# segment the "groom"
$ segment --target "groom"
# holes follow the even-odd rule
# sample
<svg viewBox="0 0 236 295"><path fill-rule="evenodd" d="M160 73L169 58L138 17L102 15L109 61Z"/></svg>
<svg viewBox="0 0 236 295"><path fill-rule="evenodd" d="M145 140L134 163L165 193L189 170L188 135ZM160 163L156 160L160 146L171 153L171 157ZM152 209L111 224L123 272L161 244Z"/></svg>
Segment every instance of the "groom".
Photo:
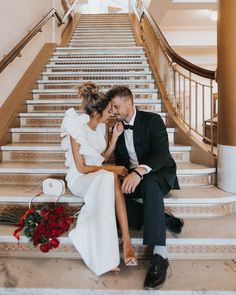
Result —
<svg viewBox="0 0 236 295"><path fill-rule="evenodd" d="M144 282L145 289L154 289L158 288L165 282L167 269L169 265L166 248L166 228L176 233L180 233L183 226L182 220L166 213L165 214L163 198L171 189L179 189L178 180L176 174L176 165L169 151L168 137L165 126L161 118L158 114L136 110L134 106L132 93L129 88L122 86L118 86L109 90L106 96L111 99L113 115L124 125L124 132L119 136L115 151L115 161L117 165L125 166L130 172L124 179L122 185L122 190L126 197L126 202L129 224L133 228L140 229L143 224L143 243L153 247L153 256L152 261ZM136 202L137 198L143 198L143 204Z"/></svg>

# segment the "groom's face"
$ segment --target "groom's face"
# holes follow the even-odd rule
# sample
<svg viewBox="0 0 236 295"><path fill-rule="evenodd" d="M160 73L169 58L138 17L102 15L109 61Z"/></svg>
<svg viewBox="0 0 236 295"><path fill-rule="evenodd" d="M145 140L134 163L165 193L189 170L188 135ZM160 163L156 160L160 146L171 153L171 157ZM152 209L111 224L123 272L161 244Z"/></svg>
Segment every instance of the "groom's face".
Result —
<svg viewBox="0 0 236 295"><path fill-rule="evenodd" d="M127 121L127 120L130 116L131 113L132 115L133 107L132 99L128 97L123 97L117 96L112 99L112 112L118 121Z"/></svg>

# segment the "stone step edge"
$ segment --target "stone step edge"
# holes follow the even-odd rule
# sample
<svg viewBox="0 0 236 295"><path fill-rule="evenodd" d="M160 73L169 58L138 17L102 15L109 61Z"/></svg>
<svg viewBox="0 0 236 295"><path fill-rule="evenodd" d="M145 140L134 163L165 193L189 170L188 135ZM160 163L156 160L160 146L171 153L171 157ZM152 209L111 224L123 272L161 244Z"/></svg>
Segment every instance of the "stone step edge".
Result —
<svg viewBox="0 0 236 295"><path fill-rule="evenodd" d="M10 166L12 167L0 167L0 175L3 174L44 174L48 175L49 174L64 175L68 172L68 168L40 168L40 165L39 168L22 168L14 167ZM202 175L215 174L216 172L216 168L207 168L195 169L194 167L189 169L182 169L177 167L177 176L185 176Z"/></svg>
<svg viewBox="0 0 236 295"><path fill-rule="evenodd" d="M44 84L48 85L53 84L57 85L57 84L61 85L68 84L77 85L86 81L84 80L74 80L70 79L72 80L39 80L35 83L40 84ZM115 82L119 84L139 84L137 85L144 84L155 84L155 80L151 79L145 80L141 79L139 80L116 80ZM94 83L104 85L109 84L109 85L111 84L109 80L109 82L105 83L100 80L93 80Z"/></svg>
<svg viewBox="0 0 236 295"><path fill-rule="evenodd" d="M38 112L29 112L25 113L19 113L19 117L23 118L38 117L49 117L53 118L55 117L59 118L63 118L65 114L65 112L50 113L46 112L45 113L41 112L42 113ZM168 117L169 115L168 113L164 112L158 112L159 115L163 117ZM78 114L83 113L83 111L79 112L77 112Z"/></svg>
<svg viewBox="0 0 236 295"><path fill-rule="evenodd" d="M61 133L61 128L49 127L44 128L38 127L24 127L20 128L12 128L10 129L12 133L33 133L37 132L44 133ZM175 132L175 128L168 128L170 127L166 128L168 133L173 133Z"/></svg>
<svg viewBox="0 0 236 295"><path fill-rule="evenodd" d="M141 61L139 62L147 61L147 59L145 56L141 58L139 57L129 57L119 58L119 60L115 57L106 58L96 57L97 61L101 61L102 62L107 61L108 64L110 60L111 61L128 62L137 61ZM76 61L89 61L94 62L95 57L93 60L92 60L88 58L81 58L77 57L65 58L54 57L49 59L50 62L59 62Z"/></svg>
<svg viewBox="0 0 236 295"><path fill-rule="evenodd" d="M176 237L178 238L167 238L166 241L167 246L172 246L176 245L187 246L187 245L192 246L222 246L231 245L236 246L236 239L228 238L230 239L224 238L182 238ZM18 243L16 239L13 235L0 235L0 243ZM134 246L140 246L147 247L143 245L143 239L141 238L131 238L131 241ZM59 237L60 242L61 246L64 245L72 245L72 243L69 237ZM20 244L26 244L30 243L28 238L24 236L20 236ZM12 230L16 229L13 225Z"/></svg>
<svg viewBox="0 0 236 295"><path fill-rule="evenodd" d="M82 99L71 99L67 98L69 99L37 99L33 100L33 99L26 100L26 103L29 104L54 104L52 105L59 104L75 104L77 105L82 103ZM134 103L135 105L140 104L161 104L163 100L159 99L135 99Z"/></svg>
<svg viewBox="0 0 236 295"><path fill-rule="evenodd" d="M64 95L71 94L78 94L78 90L74 88L66 88L64 89L59 88L55 89L33 89L31 92L34 94L66 94ZM146 88L142 89L136 88L131 91L135 94L148 94L152 93L154 94L158 93L158 90L156 89Z"/></svg>
<svg viewBox="0 0 236 295"><path fill-rule="evenodd" d="M36 145L36 144L32 146L33 145L27 145L27 143L23 144L25 145L19 145L15 144L14 146L10 145L1 146L0 149L0 150L5 151L38 151L43 152L41 151L55 152L59 152L63 153L65 152L60 145L50 146ZM192 150L191 146L170 146L169 148L170 152L189 152Z"/></svg>
<svg viewBox="0 0 236 295"><path fill-rule="evenodd" d="M208 205L212 206L216 205L227 204L236 202L236 194L231 196L223 197L217 197L195 198L182 198L170 197L164 198L164 205L180 205L184 204L193 205ZM25 195L10 196L6 195L0 195L0 204L29 204L30 200L34 197L36 193L34 194L25 196ZM58 202L61 203L71 203L81 205L83 204L83 198L78 197L71 194L66 194L61 196ZM55 203L58 199L58 197L51 196L47 196L43 194L38 196L34 199L34 203Z"/></svg>
<svg viewBox="0 0 236 295"><path fill-rule="evenodd" d="M75 50L83 49L83 50L87 49L85 50L97 50L97 47L72 47L69 46L65 47L56 47L55 50L58 51ZM124 51L132 49L130 50L136 49L144 52L144 50L142 46L125 46L127 47L123 47L118 50L120 50ZM113 50L112 47L106 48L108 47L102 47L104 48L99 48L107 51L109 51ZM117 51L117 47L113 47L115 51L116 49Z"/></svg>
<svg viewBox="0 0 236 295"><path fill-rule="evenodd" d="M64 68L83 69L87 68L90 69L94 69L94 70L102 68L103 70L104 66L104 64L67 64L63 65L57 64L50 64L52 63L45 65L45 68L53 68L51 69L58 68ZM107 64L106 66L105 64L105 68L109 68L120 69L118 68L125 69L135 68L139 69L150 68L148 64L145 65L141 64L138 65L134 64L127 64L129 65L123 64Z"/></svg>
<svg viewBox="0 0 236 295"><path fill-rule="evenodd" d="M105 76L112 77L110 76L120 77L124 77L124 73L126 73L125 74L125 77L136 76L152 76L152 72L151 71L139 72L127 72L122 73L122 72L99 72L92 72L94 73L88 72L65 72L62 71L58 72L42 72L42 76L50 76L54 77L63 76L96 76L101 77ZM129 79L123 80L125 81L129 81ZM115 81L114 79L112 80L107 80L110 81ZM148 77L147 80L149 79Z"/></svg>

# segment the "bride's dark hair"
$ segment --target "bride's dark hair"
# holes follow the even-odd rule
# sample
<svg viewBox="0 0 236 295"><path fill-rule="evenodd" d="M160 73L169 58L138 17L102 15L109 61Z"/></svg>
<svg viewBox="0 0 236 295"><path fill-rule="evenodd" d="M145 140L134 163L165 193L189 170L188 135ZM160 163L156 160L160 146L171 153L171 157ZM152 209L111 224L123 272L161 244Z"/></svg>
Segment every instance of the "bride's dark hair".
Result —
<svg viewBox="0 0 236 295"><path fill-rule="evenodd" d="M78 86L78 96L83 99L82 104L84 111L89 115L94 111L96 111L101 115L109 103L111 99L106 98L104 93L102 92L100 87L96 84L92 82L86 82Z"/></svg>

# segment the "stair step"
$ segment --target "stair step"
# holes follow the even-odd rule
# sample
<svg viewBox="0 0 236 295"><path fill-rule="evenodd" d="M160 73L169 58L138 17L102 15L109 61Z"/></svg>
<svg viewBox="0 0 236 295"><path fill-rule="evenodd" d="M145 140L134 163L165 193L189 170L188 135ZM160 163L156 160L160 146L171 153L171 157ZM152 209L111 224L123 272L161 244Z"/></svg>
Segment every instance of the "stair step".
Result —
<svg viewBox="0 0 236 295"><path fill-rule="evenodd" d="M58 88L54 89L33 89L32 92L35 98L36 98L37 95L52 95L56 94L73 95L78 95L78 90L73 88L61 89L62 88ZM149 89L135 88L131 91L134 95L143 94L157 94L157 89Z"/></svg>
<svg viewBox="0 0 236 295"><path fill-rule="evenodd" d="M183 231L178 237L175 236L170 233L167 233L167 249L169 258L174 260L189 259L234 259L236 254L236 235L235 231L236 223L236 215L221 217L217 217L210 219L201 219L197 220L191 219L186 219ZM17 241L13 236L14 227L0 225L0 241L1 249L6 250L0 252L4 256L21 256L30 255L32 257L65 257L65 250L67 249L66 254L68 258L81 258L71 243L70 239L66 236L60 238L60 247L55 250L50 252L46 255L38 250L38 248L32 248L25 236L21 236L20 240L20 244L17 248ZM131 232L132 241L138 258L146 258L150 257L150 252L147 252L147 246L143 246L142 241L142 232ZM22 250L24 248L24 253Z"/></svg>
<svg viewBox="0 0 236 295"><path fill-rule="evenodd" d="M34 113L30 112L32 113L23 113L19 114L20 116L20 126L23 127L52 127L59 126L61 123L64 116L64 113ZM167 121L168 115L165 113L159 113L159 114L162 118L165 124ZM112 123L116 120L112 117L111 119ZM82 111L78 112L82 114Z"/></svg>
<svg viewBox="0 0 236 295"><path fill-rule="evenodd" d="M133 46L127 47L129 46L125 47L119 48L116 47L112 48L102 47L98 49L99 48L93 47L58 47L56 48L56 52L65 53L73 53L77 51L80 52L82 52L86 50L86 55L90 53L92 54L92 53L97 55L104 54L114 54L114 55L122 53L127 54L136 54L140 53L144 54L144 50L143 47L137 46Z"/></svg>
<svg viewBox="0 0 236 295"><path fill-rule="evenodd" d="M164 198L165 208L177 216L187 219L194 219L209 218L228 216L235 212L234 208L234 204L236 200L236 195L225 192L213 186L210 186L202 188L198 187L194 188L184 188L180 190L172 191ZM37 198L34 199L34 203L55 202L57 197L41 194L41 187L36 185L16 185L12 186L6 185L0 185L0 202L1 206L0 213L8 210L14 206L27 206L32 198L36 195L40 194ZM59 200L60 203L77 204L77 206L81 206L83 202L83 198L72 195L68 189L66 189L66 193Z"/></svg>
<svg viewBox="0 0 236 295"><path fill-rule="evenodd" d="M25 127L21 128L11 128L12 137L12 141L15 142L40 142L38 141L45 142L49 142L53 143L62 141L61 140L60 135L60 128L52 127L48 128L28 127ZM174 132L174 128L167 128L168 135L170 144L171 143L173 143Z"/></svg>
<svg viewBox="0 0 236 295"><path fill-rule="evenodd" d="M35 184L39 184L45 179L49 177L64 177L67 169L64 165L65 164L48 162L44 163L14 162L6 162L0 163L0 183L5 184L20 184L24 185ZM178 177L181 187L190 187L205 186L210 185L215 183L215 168L210 168L205 166L192 163L177 163L177 173ZM36 141L33 138L31 141L32 142ZM58 133L58 141L60 136ZM50 140L46 141L50 143Z"/></svg>
<svg viewBox="0 0 236 295"><path fill-rule="evenodd" d="M106 45L107 48L116 46L118 49L119 47L121 48L126 45L129 46L135 46L136 43L134 42L123 42L125 43L113 42L114 43L104 42L100 43L92 42L91 43L85 42L83 45L83 42L70 42L68 46L75 47L81 46L81 48L89 46L96 46L98 49Z"/></svg>
<svg viewBox="0 0 236 295"><path fill-rule="evenodd" d="M116 86L121 85L128 87L132 90L136 88L143 89L141 88L148 89L154 89L155 85L155 81L152 79L148 79L150 80L116 80L116 83L109 81L109 82L98 80L90 80L98 85L103 89L107 90L106 91L112 87ZM38 80L37 82L39 90L40 89L45 89L54 88L58 87L62 89L68 88L72 86L77 86L85 82L84 80Z"/></svg>
<svg viewBox="0 0 236 295"><path fill-rule="evenodd" d="M73 107L77 110L82 110L81 104L81 100L77 99L71 99L67 98L69 99L50 99L32 100L28 100L26 101L27 105L27 108L28 112L61 112ZM164 107L160 99L156 100L150 99L136 99L135 101L135 105L138 109L146 111L155 112L160 112L164 111Z"/></svg>
<svg viewBox="0 0 236 295"><path fill-rule="evenodd" d="M6 161L29 162L39 163L44 162L52 162L65 163L65 155L62 149L59 144L57 145L53 144L49 145L45 143L44 145L40 143L36 144L28 143L23 144L21 143L14 143L16 144L11 144L1 147L0 150L2 150L2 159L5 163ZM189 162L189 152L191 151L191 147L171 146L170 151L172 155L176 162Z"/></svg>
<svg viewBox="0 0 236 295"><path fill-rule="evenodd" d="M123 52L119 51L119 52L114 51L106 52L100 52L98 55L96 51L90 52L89 51L85 53L84 52L80 52L76 51L78 52L55 52L51 55L54 56L62 58L69 57L89 58L93 59L108 58L106 57L110 58L117 59L117 60L125 58L144 58L145 56L144 52L138 52L137 51L129 52L131 51L127 52L128 51Z"/></svg>
<svg viewBox="0 0 236 295"><path fill-rule="evenodd" d="M151 72L147 73L148 72L124 72L126 73L119 72L114 72L107 73L101 72L51 72L43 72L42 75L42 79L48 79L53 80L61 78L62 79L82 79L87 82L89 80L94 80L98 79L103 80L118 80L123 79L124 81L129 79L134 80L142 80L146 79L147 80L152 79L152 75Z"/></svg>
<svg viewBox="0 0 236 295"><path fill-rule="evenodd" d="M79 28L74 31L74 34L80 35L84 34L92 34L90 35L100 34L102 33L110 35L118 33L123 34L129 34L133 35L133 32L131 28L122 29L118 28L112 28L114 29L106 28Z"/></svg>
<svg viewBox="0 0 236 295"><path fill-rule="evenodd" d="M79 69L84 71L88 69L92 70L92 72L101 71L109 71L114 70L114 72L117 71L124 71L124 69L128 71L137 71L137 70L150 73L150 70L149 65L130 64L126 65L127 64L122 64L116 63L118 64L105 64L107 65L99 64L91 64L93 65L87 64L48 64L44 67L49 70L56 70L61 69L66 70L64 69L73 70L79 70Z"/></svg>
<svg viewBox="0 0 236 295"><path fill-rule="evenodd" d="M79 35L72 35L70 42L78 41L88 41L88 43L93 42L100 42L101 40L100 36L93 36L89 37L88 35L84 36L86 35L81 36ZM135 41L134 36L133 34L127 35L116 35L112 34L112 36L107 36L109 37L108 40L104 39L104 41L109 41L120 40L118 41L123 40L123 41L127 39L127 41Z"/></svg>
<svg viewBox="0 0 236 295"><path fill-rule="evenodd" d="M79 32L74 32L71 39L77 37L84 38L89 37L93 38L91 37L105 36L109 38L111 37L111 33L103 30L102 32L98 31L90 32L89 30L85 31L86 30L82 30ZM114 37L118 36L117 37L133 38L134 36L133 32L132 31L128 32L114 30L112 33L112 36Z"/></svg>
<svg viewBox="0 0 236 295"><path fill-rule="evenodd" d="M70 89L66 88L68 89L36 89L32 91L33 97L34 100L45 99L55 99L53 100L62 99L66 99L66 98L70 99L77 98L78 96L78 90L76 89ZM132 89L132 91L133 96L134 100L139 99L137 98L144 99L150 99L157 100L158 96L157 90L155 89L147 89L149 88L143 89L136 88Z"/></svg>
<svg viewBox="0 0 236 295"><path fill-rule="evenodd" d="M147 62L147 58L145 57L122 57L118 59L116 58L118 57L109 57L105 58L93 56L88 58L79 57L73 58L75 57L64 58L66 57L58 57L50 58L51 65L53 63L59 64L62 63L74 63L72 62L79 63L94 63L92 64L100 63L105 65L113 63L122 63L120 64L126 63L130 63L130 64L138 62L141 63Z"/></svg>

